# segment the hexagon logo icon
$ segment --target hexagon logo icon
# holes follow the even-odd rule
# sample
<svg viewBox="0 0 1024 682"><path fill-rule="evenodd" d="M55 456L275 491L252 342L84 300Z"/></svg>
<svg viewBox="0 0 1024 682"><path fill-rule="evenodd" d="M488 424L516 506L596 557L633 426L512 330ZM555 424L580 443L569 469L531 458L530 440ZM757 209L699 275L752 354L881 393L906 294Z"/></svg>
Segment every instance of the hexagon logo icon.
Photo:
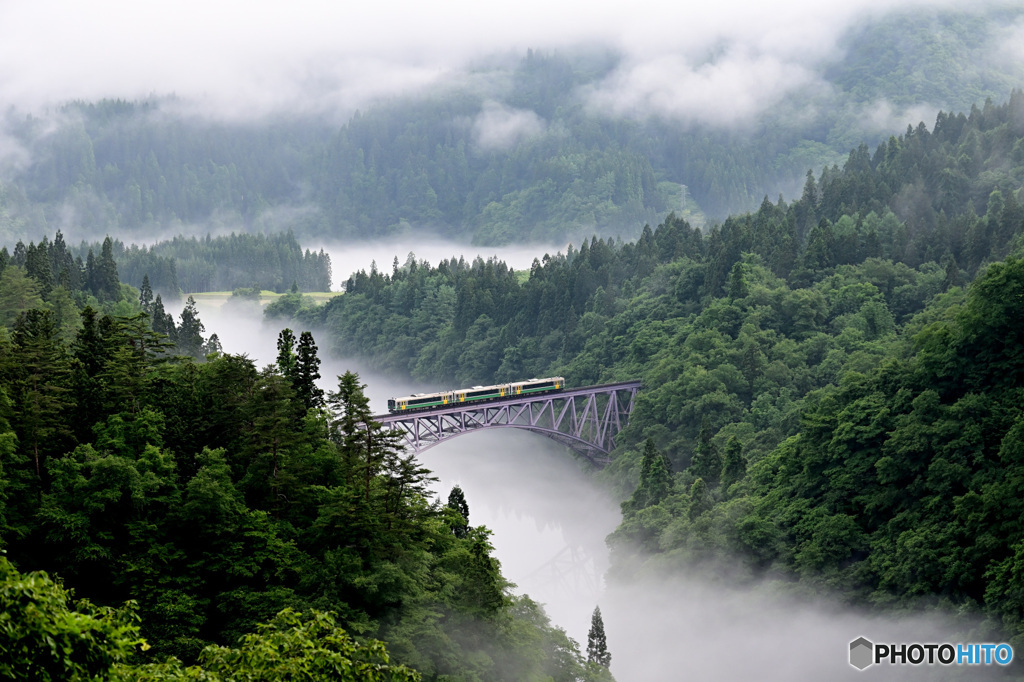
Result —
<svg viewBox="0 0 1024 682"><path fill-rule="evenodd" d="M862 636L850 643L850 648L849 661L851 665L859 670L863 670L873 664L873 643Z"/></svg>

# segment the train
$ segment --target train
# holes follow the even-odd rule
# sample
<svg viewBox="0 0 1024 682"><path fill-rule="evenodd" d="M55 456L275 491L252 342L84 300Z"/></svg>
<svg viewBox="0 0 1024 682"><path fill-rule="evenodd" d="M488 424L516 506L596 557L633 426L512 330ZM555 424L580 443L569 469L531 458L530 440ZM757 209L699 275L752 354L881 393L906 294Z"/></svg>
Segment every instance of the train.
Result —
<svg viewBox="0 0 1024 682"><path fill-rule="evenodd" d="M392 413L399 413L482 402L514 398L523 396L564 390L565 380L562 376L545 378L487 386L476 386L469 388L433 393L423 393L388 399L388 410Z"/></svg>

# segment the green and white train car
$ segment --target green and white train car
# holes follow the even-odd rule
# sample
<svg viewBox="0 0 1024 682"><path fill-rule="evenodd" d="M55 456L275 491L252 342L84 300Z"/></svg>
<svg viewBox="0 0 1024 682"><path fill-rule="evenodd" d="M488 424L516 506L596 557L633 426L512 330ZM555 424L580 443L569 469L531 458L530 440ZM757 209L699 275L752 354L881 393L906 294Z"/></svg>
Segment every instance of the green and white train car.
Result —
<svg viewBox="0 0 1024 682"><path fill-rule="evenodd" d="M470 403L507 399L536 394L563 390L565 383L564 377L550 377L546 378L488 386L475 386L470 388L434 393L419 394L389 399L388 408L390 412L395 413L460 405Z"/></svg>

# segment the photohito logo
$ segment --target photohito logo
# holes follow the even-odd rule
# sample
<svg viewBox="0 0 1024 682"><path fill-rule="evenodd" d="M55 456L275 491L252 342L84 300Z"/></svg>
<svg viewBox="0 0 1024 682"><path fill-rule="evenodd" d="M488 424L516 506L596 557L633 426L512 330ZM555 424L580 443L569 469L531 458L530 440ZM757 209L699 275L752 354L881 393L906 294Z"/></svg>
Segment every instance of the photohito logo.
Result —
<svg viewBox="0 0 1024 682"><path fill-rule="evenodd" d="M873 664L906 665L1007 665L1013 661L1013 648L1008 644L972 643L974 644L927 643L874 644L863 636L850 642L849 663L859 670L864 670Z"/></svg>

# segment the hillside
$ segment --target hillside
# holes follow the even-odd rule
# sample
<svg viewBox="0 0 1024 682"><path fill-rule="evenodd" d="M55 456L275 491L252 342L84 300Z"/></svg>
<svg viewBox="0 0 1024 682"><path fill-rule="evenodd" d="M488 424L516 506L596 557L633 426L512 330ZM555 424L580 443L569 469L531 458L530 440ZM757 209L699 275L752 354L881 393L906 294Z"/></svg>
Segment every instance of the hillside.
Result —
<svg viewBox="0 0 1024 682"><path fill-rule="evenodd" d="M734 120L730 113L718 123L681 119L654 106L624 109L609 94L628 65L612 50L529 52L517 59L494 57L422 95L379 102L340 125L325 119L296 116L239 124L183 114L184 104L169 96L143 101L72 102L44 115L24 116L8 110L3 126L21 161L7 166L0 189L0 236L37 239L57 225L77 239L115 233L125 241L168 234L294 229L301 238L367 239L415 229L482 244L565 241L591 235L635 237L644 223L656 224L670 210L697 223L757 208L763 196L796 195L807 170L831 165L863 141L872 146L923 116L929 123L938 109L965 110L990 98L1000 102L1024 82L1024 66L998 53L1002 27L1020 18L1020 10L989 8L970 14L931 8L865 19L843 34L833 54L806 65L809 81L756 115Z"/></svg>
<svg viewBox="0 0 1024 682"><path fill-rule="evenodd" d="M323 328L338 347L357 348L380 368L449 386L562 374L570 386L642 377L645 386L612 463L602 475L622 492L624 521L613 537L613 575L624 579L661 562L711 568L743 580L774 576L809 588L823 583L859 603L916 607L937 602L989 617L990 626L1021 642L1019 532L1015 502L1023 496L1016 457L1024 373L1016 339L1021 325L1021 255L1024 251L1024 94L1016 92L1007 103L960 114L940 113L934 128L914 127L869 151L864 145L852 151L843 167L808 176L801 199L763 205L703 233L673 215L628 244L594 238L567 252L537 260L525 283L499 261L409 263L391 273L359 272L348 282L346 295L297 313L304 323Z"/></svg>

